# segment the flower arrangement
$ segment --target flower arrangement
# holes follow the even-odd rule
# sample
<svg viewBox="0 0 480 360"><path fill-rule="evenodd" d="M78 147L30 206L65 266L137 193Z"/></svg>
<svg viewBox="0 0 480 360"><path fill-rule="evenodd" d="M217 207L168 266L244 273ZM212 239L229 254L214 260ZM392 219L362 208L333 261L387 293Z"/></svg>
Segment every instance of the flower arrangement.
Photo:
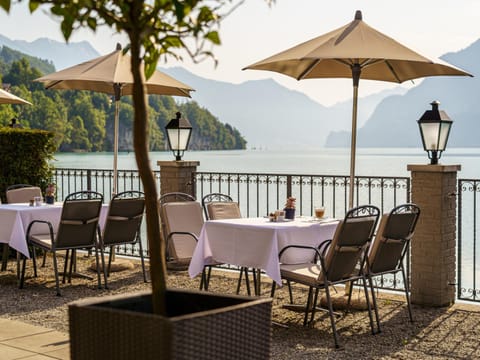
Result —
<svg viewBox="0 0 480 360"><path fill-rule="evenodd" d="M45 193L45 200L47 204L53 204L54 202L54 198L56 190L55 184L51 183L49 185L48 183Z"/></svg>
<svg viewBox="0 0 480 360"><path fill-rule="evenodd" d="M46 196L53 196L55 195L56 187L55 189L55 184L51 183L47 185L46 192Z"/></svg>
<svg viewBox="0 0 480 360"><path fill-rule="evenodd" d="M296 198L291 196L289 197L288 197L285 205L285 209L295 209L295 206Z"/></svg>
<svg viewBox="0 0 480 360"><path fill-rule="evenodd" d="M285 213L285 218L288 219L293 220L295 217L295 206L296 198L291 196L290 195L287 199L284 209Z"/></svg>

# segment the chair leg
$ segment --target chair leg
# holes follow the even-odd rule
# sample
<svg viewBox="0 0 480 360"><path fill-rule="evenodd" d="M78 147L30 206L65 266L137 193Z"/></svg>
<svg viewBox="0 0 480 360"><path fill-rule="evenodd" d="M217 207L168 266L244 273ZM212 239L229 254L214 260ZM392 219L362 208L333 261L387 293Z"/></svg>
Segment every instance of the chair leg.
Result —
<svg viewBox="0 0 480 360"><path fill-rule="evenodd" d="M32 258L34 269L34 277L37 277L38 276L37 273L36 254L36 251L34 246L32 249Z"/></svg>
<svg viewBox="0 0 480 360"><path fill-rule="evenodd" d="M145 267L145 262L144 258L142 242L141 243L141 238L142 237L138 236L139 251L140 251L141 263L143 275L144 281L145 283L148 282L147 279Z"/></svg>
<svg viewBox="0 0 480 360"><path fill-rule="evenodd" d="M109 255L107 271L107 277L111 276L110 275L110 272L112 260L113 256L114 248L112 245L110 248Z"/></svg>
<svg viewBox="0 0 480 360"><path fill-rule="evenodd" d="M270 296L272 298L274 297L276 288L276 282L274 281L272 281L272 286Z"/></svg>
<svg viewBox="0 0 480 360"><path fill-rule="evenodd" d="M100 263L98 251L98 247L96 245L94 249L95 253L96 268L97 276L97 284L98 289L102 289L101 282L100 267ZM105 287L107 287L106 279L106 275L104 276L105 280ZM103 267L102 266L103 272L105 272L105 268ZM102 264L103 266L103 262L102 260ZM102 259L103 261L103 256Z"/></svg>
<svg viewBox="0 0 480 360"><path fill-rule="evenodd" d="M311 316L310 320L310 324L313 324L314 318L315 315L318 298L319 289L317 287L315 290L314 299L312 305Z"/></svg>
<svg viewBox="0 0 480 360"><path fill-rule="evenodd" d="M309 286L309 290L307 298L307 303L305 309L304 319L303 326L306 326L308 322L308 316L309 310L311 307L312 300L312 296L313 288Z"/></svg>
<svg viewBox="0 0 480 360"><path fill-rule="evenodd" d="M252 268L252 274L254 290L255 295L260 295L257 293L259 288L259 284L256 283L260 280L260 269L258 269ZM247 270L248 272L248 269Z"/></svg>
<svg viewBox="0 0 480 360"><path fill-rule="evenodd" d="M250 286L250 282L248 272L248 267L241 267L239 277L237 283L237 287L236 294L238 295L240 292L241 285L243 274L244 272L245 274L245 282L247 290L247 293L250 297L251 293Z"/></svg>
<svg viewBox="0 0 480 360"><path fill-rule="evenodd" d="M104 249L103 245L100 245L100 249L101 263L102 270L104 279L105 289L108 289L107 276L107 272L104 255Z"/></svg>
<svg viewBox="0 0 480 360"><path fill-rule="evenodd" d="M365 276L364 278L363 276L362 280L367 306L369 318L371 329L372 335L376 334L375 333L374 325L373 320L372 311L369 298L368 289Z"/></svg>
<svg viewBox="0 0 480 360"><path fill-rule="evenodd" d="M22 266L21 275L19 281L19 288L22 289L23 289L24 285L25 273L26 267L26 263L27 257L23 255L21 256L23 257Z"/></svg>
<svg viewBox="0 0 480 360"><path fill-rule="evenodd" d="M249 272L248 267L244 267L243 270L245 274L245 282L247 290L248 297L249 296L251 296L251 289L250 285ZM255 280L255 271L253 268L252 273L252 275L254 279L254 283L256 283Z"/></svg>
<svg viewBox="0 0 480 360"><path fill-rule="evenodd" d="M405 286L405 292L407 303L409 313L410 321L413 322L413 316L411 307L411 303L409 294L410 290L409 289L409 285L406 276L405 271L402 264L401 269L403 279Z"/></svg>
<svg viewBox="0 0 480 360"><path fill-rule="evenodd" d="M381 331L380 321L379 317L377 301L376 302L376 297L373 285L373 280L371 276L369 275L368 274L368 279L371 291L372 299L375 315L376 322L377 324L377 333L380 333Z"/></svg>
<svg viewBox="0 0 480 360"><path fill-rule="evenodd" d="M62 279L62 281L63 285L66 281L66 277L68 266L68 262L69 258L70 250L66 250L65 255L64 267Z"/></svg>
<svg viewBox="0 0 480 360"><path fill-rule="evenodd" d="M58 267L57 262L56 251L53 251L53 258L54 270L55 274L56 288L57 296L61 296L59 285L59 280Z"/></svg>
<svg viewBox="0 0 480 360"><path fill-rule="evenodd" d="M240 268L239 277L237 282L237 286L236 293L238 295L240 293L241 283L243 275L244 269L246 268L242 267Z"/></svg>
<svg viewBox="0 0 480 360"><path fill-rule="evenodd" d="M348 295L347 306L345 310L345 313L348 313L350 311L351 301L353 290L353 281L351 281L347 283L350 286L347 286L348 290Z"/></svg>
<svg viewBox="0 0 480 360"><path fill-rule="evenodd" d="M74 268L76 271L76 250L74 249L72 249L70 260L70 265L68 277L68 283L71 284L72 278L72 273L74 272Z"/></svg>
<svg viewBox="0 0 480 360"><path fill-rule="evenodd" d="M46 263L47 252L48 251L44 250L43 258L41 267L43 267L41 268L45 267Z"/></svg>
<svg viewBox="0 0 480 360"><path fill-rule="evenodd" d="M293 298L293 294L291 286L291 284L290 280L287 280L287 284L289 293L290 304L294 304Z"/></svg>
<svg viewBox="0 0 480 360"><path fill-rule="evenodd" d="M327 299L329 314L333 333L334 339L335 347L338 348L340 347L339 342L338 335L336 330L336 326L334 316L333 308L332 304L332 300L331 298L328 284L325 284L326 299Z"/></svg>

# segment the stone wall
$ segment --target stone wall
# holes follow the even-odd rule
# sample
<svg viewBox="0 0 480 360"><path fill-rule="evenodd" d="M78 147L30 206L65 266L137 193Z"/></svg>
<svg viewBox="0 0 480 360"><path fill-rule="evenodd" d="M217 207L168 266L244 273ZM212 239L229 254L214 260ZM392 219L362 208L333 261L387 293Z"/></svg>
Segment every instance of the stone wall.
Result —
<svg viewBox="0 0 480 360"><path fill-rule="evenodd" d="M456 199L457 173L460 169L460 165L409 165L408 169L411 173L412 202L417 204L421 208L421 213L411 245L411 297L412 303L431 306L449 306L455 302L456 244Z"/></svg>

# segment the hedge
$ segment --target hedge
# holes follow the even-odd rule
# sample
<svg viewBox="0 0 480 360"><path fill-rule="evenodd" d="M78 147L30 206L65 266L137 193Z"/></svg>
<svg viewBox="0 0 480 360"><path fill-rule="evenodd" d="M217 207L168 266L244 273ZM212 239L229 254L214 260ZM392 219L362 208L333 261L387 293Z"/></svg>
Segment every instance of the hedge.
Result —
<svg viewBox="0 0 480 360"><path fill-rule="evenodd" d="M5 193L7 187L14 184L29 184L35 186L39 186L44 192L47 185L51 181L53 173L53 167L49 162L53 157L57 148L54 139L56 133L42 130L36 130L12 128L0 128L0 194L2 202L6 202Z"/></svg>

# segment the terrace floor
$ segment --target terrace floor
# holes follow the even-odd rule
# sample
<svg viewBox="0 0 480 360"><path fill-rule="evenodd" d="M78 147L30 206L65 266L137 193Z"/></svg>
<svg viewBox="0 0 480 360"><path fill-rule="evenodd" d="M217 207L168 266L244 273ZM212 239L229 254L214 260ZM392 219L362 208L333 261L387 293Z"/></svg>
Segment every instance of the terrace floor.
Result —
<svg viewBox="0 0 480 360"><path fill-rule="evenodd" d="M319 313L313 328L302 327L303 318L301 314L285 310L282 305L288 303L288 290L284 287L277 290L273 306L272 319L289 327L272 326L272 336L271 359L289 359L473 359L480 358L480 305L457 304L448 308L413 307L415 321L410 324L405 302L401 296L382 293L379 307L382 326L381 334L371 335L366 311L355 310L336 321L343 348L337 351L333 346L333 340L329 319ZM143 283L140 267L134 260L134 269L112 274L108 290L96 288L96 280L73 279L71 284L62 285L62 297L55 296L53 273L48 260L46 269L39 268L39 278L32 278L30 262L28 268L26 285L23 290L17 289L14 262L9 265L8 271L0 273L0 356L1 360L20 359L69 359L68 324L67 304L80 298L101 296L146 290L150 288L150 284ZM229 293L235 292L237 273L214 270L210 285L211 291ZM200 279L189 279L187 272L171 272L168 281L170 287L196 289ZM79 272L87 272L92 259L79 258ZM304 299L306 292L299 288L293 288L298 303ZM261 292L268 295L271 282L266 277Z"/></svg>

